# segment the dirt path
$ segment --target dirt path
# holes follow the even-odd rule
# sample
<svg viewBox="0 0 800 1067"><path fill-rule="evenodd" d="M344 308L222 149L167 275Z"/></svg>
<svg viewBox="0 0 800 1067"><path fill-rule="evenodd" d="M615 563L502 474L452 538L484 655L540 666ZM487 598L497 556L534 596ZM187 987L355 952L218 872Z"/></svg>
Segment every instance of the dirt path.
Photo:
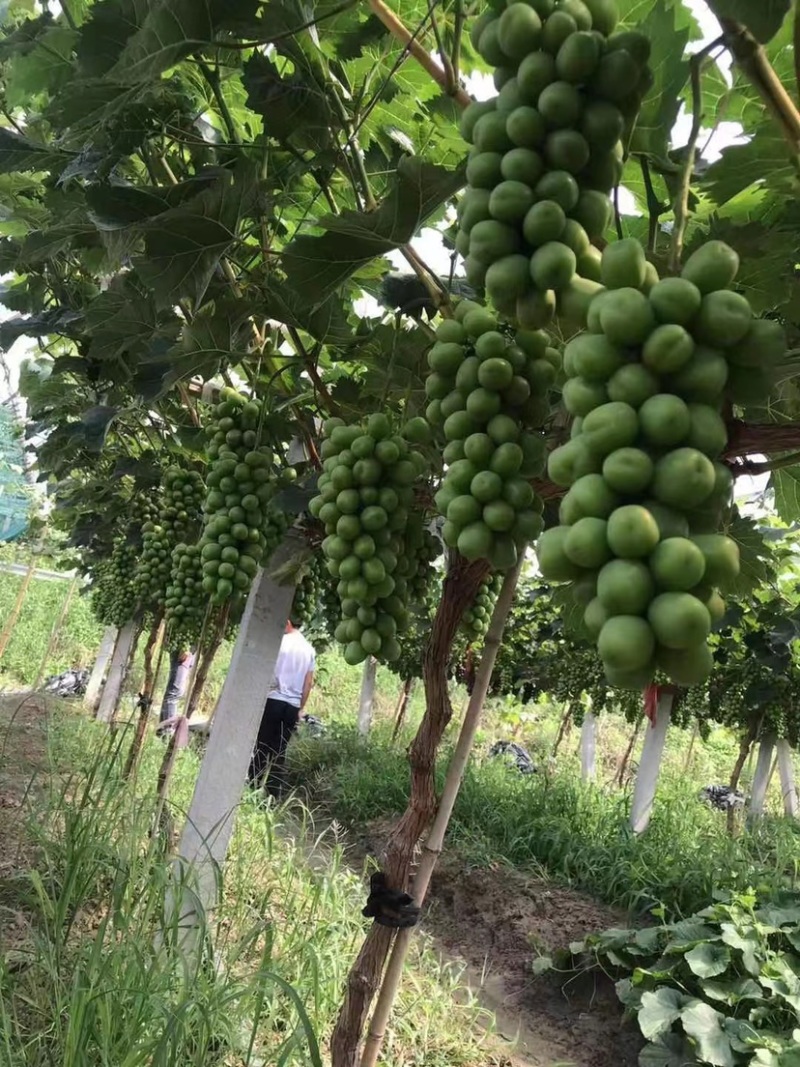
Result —
<svg viewBox="0 0 800 1067"><path fill-rule="evenodd" d="M482 1004L495 1014L499 1036L512 1044L509 1062L517 1067L635 1067L643 1042L636 1028L624 1022L612 981L600 974L574 979L551 971L535 977L531 964L537 956L555 953L591 932L628 924L625 915L571 889L507 868L467 868L456 856L444 854L433 877L423 921L444 957L465 963L468 983ZM387 827L377 822L357 838L354 855L380 854Z"/></svg>

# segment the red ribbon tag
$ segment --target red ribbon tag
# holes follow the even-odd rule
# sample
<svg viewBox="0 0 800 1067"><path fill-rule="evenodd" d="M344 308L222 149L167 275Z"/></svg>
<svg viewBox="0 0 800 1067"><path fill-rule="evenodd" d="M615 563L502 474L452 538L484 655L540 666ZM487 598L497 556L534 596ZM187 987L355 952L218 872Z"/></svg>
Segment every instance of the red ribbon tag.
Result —
<svg viewBox="0 0 800 1067"><path fill-rule="evenodd" d="M662 686L651 684L643 692L644 714L650 722L651 728L655 728L656 722L658 703L661 696L676 693L676 688L670 685Z"/></svg>

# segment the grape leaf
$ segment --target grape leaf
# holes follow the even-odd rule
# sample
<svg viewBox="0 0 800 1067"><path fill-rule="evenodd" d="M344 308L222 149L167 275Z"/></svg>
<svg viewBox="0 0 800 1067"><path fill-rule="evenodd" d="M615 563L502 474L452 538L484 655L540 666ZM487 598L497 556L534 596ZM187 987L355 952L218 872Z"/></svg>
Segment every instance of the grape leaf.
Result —
<svg viewBox="0 0 800 1067"><path fill-rule="evenodd" d="M465 183L464 169L451 170L413 158L404 158L398 165L396 181L379 208L371 212L346 211L336 216L326 216L320 223L328 232L320 236L298 236L284 250L282 262L289 284L296 293L317 306L362 265L408 242L421 225L439 209L446 199L456 193Z"/></svg>
<svg viewBox="0 0 800 1067"><path fill-rule="evenodd" d="M55 150L5 128L0 128L0 173L6 174L22 171L47 171L64 167L71 158L68 154Z"/></svg>
<svg viewBox="0 0 800 1067"><path fill-rule="evenodd" d="M184 205L158 215L145 226L145 253L134 261L139 277L154 290L159 306L170 306L181 298L189 297L197 306L201 301L220 259L236 239L239 221L250 209L255 192L252 172L243 168L235 174L226 173L215 181L213 185Z"/></svg>
<svg viewBox="0 0 800 1067"><path fill-rule="evenodd" d="M652 51L649 63L653 76L653 83L642 104L631 142L631 151L666 157L669 148L670 134L680 108L680 95L688 77L688 64L683 58L683 52L689 37L689 29L676 26L676 7L666 0L659 0L651 8L646 17L637 23L636 29L650 39Z"/></svg>
<svg viewBox="0 0 800 1067"><path fill-rule="evenodd" d="M780 468L772 472L771 481L775 496L775 507L781 519L788 523L792 523L800 519L800 465L791 467Z"/></svg>
<svg viewBox="0 0 800 1067"><path fill-rule="evenodd" d="M790 0L758 0L758 4L750 0L708 0L708 6L719 19L728 19L737 21L745 25L756 38L763 43L768 41L779 31L790 6Z"/></svg>

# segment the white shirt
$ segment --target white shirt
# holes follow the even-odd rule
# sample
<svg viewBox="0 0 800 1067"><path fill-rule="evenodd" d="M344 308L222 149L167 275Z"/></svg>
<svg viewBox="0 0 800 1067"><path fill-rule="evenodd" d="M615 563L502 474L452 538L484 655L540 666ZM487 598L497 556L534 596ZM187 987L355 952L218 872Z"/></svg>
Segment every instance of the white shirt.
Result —
<svg viewBox="0 0 800 1067"><path fill-rule="evenodd" d="M315 666L315 652L313 647L298 630L294 630L283 635L275 670L275 674L269 698L281 700L299 708L301 704L303 688L306 676Z"/></svg>

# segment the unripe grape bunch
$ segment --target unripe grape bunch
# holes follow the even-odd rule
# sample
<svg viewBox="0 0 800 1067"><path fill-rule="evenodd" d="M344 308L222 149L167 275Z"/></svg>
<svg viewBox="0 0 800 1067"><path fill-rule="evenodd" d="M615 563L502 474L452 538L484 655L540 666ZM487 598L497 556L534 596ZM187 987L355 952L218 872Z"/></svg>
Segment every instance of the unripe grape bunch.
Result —
<svg viewBox="0 0 800 1067"><path fill-rule="evenodd" d="M474 601L462 616L461 629L466 638L468 647L481 641L487 632L502 581L499 575L486 575L479 588Z"/></svg>
<svg viewBox="0 0 800 1067"><path fill-rule="evenodd" d="M445 522L442 533L445 543L469 560L486 559L501 572L515 565L520 551L541 533L543 504L531 487L530 479L543 473L545 444L540 428L549 414L548 394L561 360L543 332L515 331L501 325L493 313L468 300L456 305L456 318L442 322L436 332L436 342L427 354L430 370L425 387L429 402L425 415L437 440L446 442L442 455L447 469L434 501Z"/></svg>
<svg viewBox="0 0 800 1067"><path fill-rule="evenodd" d="M658 670L677 685L701 684L711 672L712 658L707 639L713 624L726 610L719 590L733 584L740 570L738 544L723 532L732 506L733 476L722 460L729 439L723 409L769 390L769 370L784 356L785 338L779 323L754 317L747 299L730 288L738 270L738 255L721 241L707 242L689 257L680 276L653 282L639 242L624 240L608 246L601 261L604 290L589 304L588 329L571 340L564 351L563 403L573 419L571 439L550 454L547 473L556 484L570 488L560 505L560 524L542 534L537 549L542 574L551 581L571 581L575 598L585 606L584 623L596 642L610 684L626 688L644 688Z"/></svg>
<svg viewBox="0 0 800 1067"><path fill-rule="evenodd" d="M158 609L165 606L172 568L172 554L176 544L195 540L199 531L205 487L199 472L172 465L164 472L157 519L143 524L142 550L136 571L136 588L142 610Z"/></svg>
<svg viewBox="0 0 800 1067"><path fill-rule="evenodd" d="M259 565L269 556L279 542L285 528L283 517L270 512L269 505L282 480L290 480L295 472L290 468L278 476L272 447L262 442L263 406L261 402L249 399L232 389L223 389L208 429L210 440L208 453L212 461L207 477L208 490L203 507L205 520L200 546L202 565L202 591L218 606L230 600L234 606L243 603Z"/></svg>
<svg viewBox="0 0 800 1067"><path fill-rule="evenodd" d="M130 529L114 537L111 553L108 558L98 564L94 571L92 593L92 609L98 621L105 625L121 627L132 619L136 611L137 599L134 577L138 555L137 546L129 540Z"/></svg>
<svg viewBox="0 0 800 1067"><path fill-rule="evenodd" d="M584 279L596 281L599 274L599 252L594 245L603 236L614 215L609 194L621 178L623 156L622 138L653 79L647 63L651 48L647 37L635 31L613 32L619 17L614 0L531 0L527 2L497 3L474 23L471 36L474 47L495 70L496 98L470 104L462 116L461 133L471 146L467 168L468 190L459 204L457 248L464 257L468 282L484 290L499 312L529 329L547 325L558 307L559 315L581 300Z"/></svg>
<svg viewBox="0 0 800 1067"><path fill-rule="evenodd" d="M408 580L416 575L414 564L401 564L420 535L411 515L414 499L413 484L428 466L424 455L412 448L404 435L394 433L388 416L377 412L361 423L347 425L339 418L328 419L323 428L324 439L321 448L324 469L318 483L319 494L310 502L309 512L323 523L326 536L321 545L330 574L338 580L337 592L340 599L341 619L333 634L344 647L345 661L355 665L370 655L389 663L401 653L395 634L407 625ZM415 437L419 428L417 424L405 431Z"/></svg>

